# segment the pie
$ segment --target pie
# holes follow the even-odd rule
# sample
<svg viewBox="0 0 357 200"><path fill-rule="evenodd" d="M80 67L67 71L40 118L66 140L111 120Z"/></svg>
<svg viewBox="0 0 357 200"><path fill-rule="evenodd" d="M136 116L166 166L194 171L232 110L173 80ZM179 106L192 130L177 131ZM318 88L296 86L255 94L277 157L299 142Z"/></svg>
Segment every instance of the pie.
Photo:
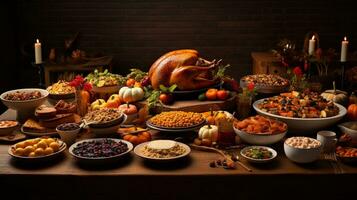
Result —
<svg viewBox="0 0 357 200"><path fill-rule="evenodd" d="M40 133L46 132L47 129L39 123L36 121L32 119L29 119L24 123L23 128L24 131L33 132L42 132Z"/></svg>

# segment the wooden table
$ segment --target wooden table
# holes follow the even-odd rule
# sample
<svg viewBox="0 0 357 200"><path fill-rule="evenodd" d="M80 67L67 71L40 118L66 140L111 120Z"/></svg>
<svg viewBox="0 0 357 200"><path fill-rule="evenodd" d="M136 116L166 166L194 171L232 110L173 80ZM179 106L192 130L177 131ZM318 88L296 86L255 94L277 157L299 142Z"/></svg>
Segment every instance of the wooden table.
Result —
<svg viewBox="0 0 357 200"><path fill-rule="evenodd" d="M12 159L7 153L9 145L0 144L0 181L2 191L24 198L29 194L33 198L49 197L46 199L70 198L89 198L98 199L106 196L133 199L146 197L162 199L190 199L197 197L207 199L228 198L236 198L253 199L270 196L277 197L277 195L291 197L304 197L307 192L310 198L332 197L336 199L348 197L356 186L357 167L340 163L342 173L336 173L328 161L320 160L312 164L302 165L293 163L286 158L281 148L275 147L278 151L278 158L273 162L266 165L253 165L242 160L245 164L252 168L254 172L248 172L241 168L233 170L227 170L220 168L210 168L207 164L211 161L219 158L218 154L193 150L188 158L174 163L149 163L142 160L133 153L116 164L103 167L90 167L77 164L66 150L63 156L46 164L20 163ZM15 114L14 110L9 110L0 116L0 119L15 119Z"/></svg>

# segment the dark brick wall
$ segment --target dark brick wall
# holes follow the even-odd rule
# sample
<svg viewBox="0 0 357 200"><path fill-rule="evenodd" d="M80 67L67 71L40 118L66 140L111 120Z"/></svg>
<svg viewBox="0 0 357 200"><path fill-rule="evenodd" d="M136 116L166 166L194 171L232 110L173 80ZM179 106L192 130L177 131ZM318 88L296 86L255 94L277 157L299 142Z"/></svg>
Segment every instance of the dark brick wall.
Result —
<svg viewBox="0 0 357 200"><path fill-rule="evenodd" d="M79 0L17 0L13 14L17 19L16 25L18 44L32 43L38 36L42 41L46 51L51 47L62 48L64 39L77 31L82 33L81 49L91 52L101 52L113 55L115 59L115 72L126 72L128 68L135 66L147 69L157 57L170 50L182 48L194 48L199 50L203 56L210 59L217 58L223 58L225 62L231 64L237 78L245 74L249 73L251 64L250 52L255 51L264 51L273 48L278 40L285 37L292 39L302 44L305 33L311 30L317 31L320 35L322 47L331 47L340 48L340 41L345 34L349 37L352 49L357 36L357 13L351 1L317 0L313 1L301 0L286 0L282 1L266 0L236 0L224 1L200 0L196 1L190 0L95 0L88 1Z"/></svg>

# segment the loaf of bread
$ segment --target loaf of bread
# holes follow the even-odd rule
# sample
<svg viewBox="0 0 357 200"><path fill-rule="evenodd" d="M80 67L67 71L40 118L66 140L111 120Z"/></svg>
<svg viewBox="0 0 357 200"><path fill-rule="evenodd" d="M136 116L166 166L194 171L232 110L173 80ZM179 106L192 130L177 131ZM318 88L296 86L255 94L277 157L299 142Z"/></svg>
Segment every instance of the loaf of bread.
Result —
<svg viewBox="0 0 357 200"><path fill-rule="evenodd" d="M49 107L45 105L42 105L37 108L36 108L35 112L35 116L39 118L52 118L56 116L56 109L53 107Z"/></svg>

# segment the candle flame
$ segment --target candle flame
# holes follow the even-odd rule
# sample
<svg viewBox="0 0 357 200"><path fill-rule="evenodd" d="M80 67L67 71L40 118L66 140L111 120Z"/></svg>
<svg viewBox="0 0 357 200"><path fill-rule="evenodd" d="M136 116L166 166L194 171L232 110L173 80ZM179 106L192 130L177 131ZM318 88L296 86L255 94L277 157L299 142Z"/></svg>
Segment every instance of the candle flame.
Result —
<svg viewBox="0 0 357 200"><path fill-rule="evenodd" d="M313 41L315 39L315 35L313 35L312 38Z"/></svg>
<svg viewBox="0 0 357 200"><path fill-rule="evenodd" d="M345 41L347 41L347 37L345 35L344 40Z"/></svg>
<svg viewBox="0 0 357 200"><path fill-rule="evenodd" d="M39 43L39 39L36 39L36 43Z"/></svg>

